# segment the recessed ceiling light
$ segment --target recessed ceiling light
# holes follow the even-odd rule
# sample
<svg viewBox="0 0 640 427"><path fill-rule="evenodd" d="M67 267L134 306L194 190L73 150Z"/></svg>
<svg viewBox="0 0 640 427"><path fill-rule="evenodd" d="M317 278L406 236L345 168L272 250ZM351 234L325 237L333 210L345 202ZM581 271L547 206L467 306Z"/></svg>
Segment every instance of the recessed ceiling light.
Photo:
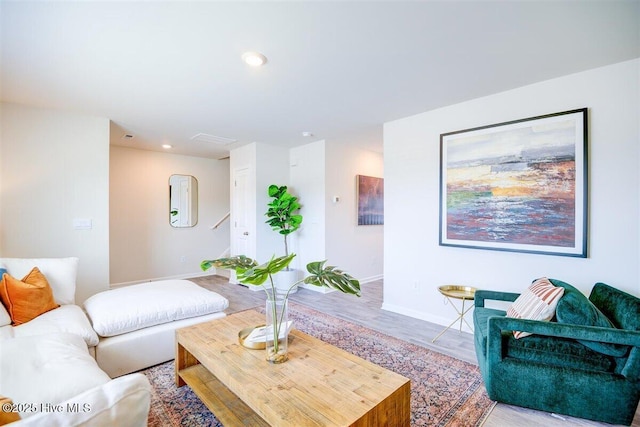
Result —
<svg viewBox="0 0 640 427"><path fill-rule="evenodd" d="M258 67L263 65L267 62L267 58L262 54L258 52L247 52L242 55L242 57L243 61L249 65L254 67Z"/></svg>
<svg viewBox="0 0 640 427"><path fill-rule="evenodd" d="M302 136L305 137L309 137L313 136L313 133L308 131L304 131L303 133L302 131Z"/></svg>
<svg viewBox="0 0 640 427"><path fill-rule="evenodd" d="M163 143L162 148L167 149L171 149L172 147L172 145L168 144L164 144Z"/></svg>

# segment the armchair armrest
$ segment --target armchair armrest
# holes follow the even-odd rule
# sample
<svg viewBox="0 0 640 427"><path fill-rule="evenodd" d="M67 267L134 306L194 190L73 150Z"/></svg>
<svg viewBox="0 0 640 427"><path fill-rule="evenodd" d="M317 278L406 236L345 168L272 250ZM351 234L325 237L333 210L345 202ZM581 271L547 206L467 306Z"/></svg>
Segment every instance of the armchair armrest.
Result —
<svg viewBox="0 0 640 427"><path fill-rule="evenodd" d="M635 379L640 378L640 331L626 330L602 327L575 325L495 316L488 319L487 351L487 357L490 364L498 363L506 352L503 353L502 344L502 331L523 331L545 336L568 338L578 340L599 342L624 345L633 347L626 364L621 373L624 377Z"/></svg>
<svg viewBox="0 0 640 427"><path fill-rule="evenodd" d="M485 300L491 300L512 302L516 300L520 294L516 293L496 291L486 290L478 290L475 292L474 303L475 307L484 307Z"/></svg>

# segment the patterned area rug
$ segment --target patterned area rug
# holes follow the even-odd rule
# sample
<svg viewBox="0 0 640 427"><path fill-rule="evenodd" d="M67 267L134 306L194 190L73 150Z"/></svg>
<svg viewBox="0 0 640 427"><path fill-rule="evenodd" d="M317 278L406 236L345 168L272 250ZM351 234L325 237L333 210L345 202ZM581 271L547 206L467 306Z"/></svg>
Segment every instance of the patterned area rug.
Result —
<svg viewBox="0 0 640 427"><path fill-rule="evenodd" d="M324 314L302 305L290 303L289 318L294 320L294 328L313 336L406 377L411 380L411 426L445 426L454 427L480 426L495 405L487 396L479 370L477 366L386 335L358 325ZM177 389L174 382L174 368L172 361L141 371L147 376L153 387L149 427L172 426L221 426L214 416L200 401L187 385Z"/></svg>

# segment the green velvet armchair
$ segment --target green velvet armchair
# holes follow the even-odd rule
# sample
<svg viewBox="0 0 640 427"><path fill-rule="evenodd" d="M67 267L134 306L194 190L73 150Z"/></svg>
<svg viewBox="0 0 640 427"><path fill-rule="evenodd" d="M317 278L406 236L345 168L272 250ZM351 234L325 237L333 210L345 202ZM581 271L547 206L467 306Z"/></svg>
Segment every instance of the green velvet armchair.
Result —
<svg viewBox="0 0 640 427"><path fill-rule="evenodd" d="M558 303L557 316L562 306L564 320L547 322L508 318L504 310L487 307L486 300L515 301L519 294L480 290L475 293L474 321L475 329L474 336L476 353L489 397L493 400L524 407L615 424L631 425L640 399L640 299L602 283L595 284L588 299L580 291L561 281L550 278L553 285L565 287L564 295ZM520 339L514 338L512 331L525 331L534 334ZM599 322L606 317L608 323Z"/></svg>

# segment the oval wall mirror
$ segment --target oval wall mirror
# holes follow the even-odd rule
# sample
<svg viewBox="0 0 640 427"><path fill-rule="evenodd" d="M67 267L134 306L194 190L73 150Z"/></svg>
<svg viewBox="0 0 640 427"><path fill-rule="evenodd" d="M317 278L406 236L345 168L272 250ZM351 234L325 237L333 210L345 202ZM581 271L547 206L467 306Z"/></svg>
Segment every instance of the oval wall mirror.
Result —
<svg viewBox="0 0 640 427"><path fill-rule="evenodd" d="M190 175L176 175L170 175L169 184L170 216L169 215L170 226L178 228L192 227L196 225L198 220L198 183L196 178Z"/></svg>

